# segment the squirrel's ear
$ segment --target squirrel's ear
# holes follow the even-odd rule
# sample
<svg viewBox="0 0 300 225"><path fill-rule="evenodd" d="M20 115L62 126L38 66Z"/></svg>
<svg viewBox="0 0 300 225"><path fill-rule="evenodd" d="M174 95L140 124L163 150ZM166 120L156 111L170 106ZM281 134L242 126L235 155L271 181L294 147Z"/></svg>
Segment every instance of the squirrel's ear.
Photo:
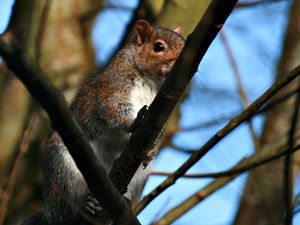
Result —
<svg viewBox="0 0 300 225"><path fill-rule="evenodd" d="M182 34L183 32L183 28L180 26L175 29L173 31L179 34Z"/></svg>
<svg viewBox="0 0 300 225"><path fill-rule="evenodd" d="M138 20L135 25L136 35L136 44L141 45L144 43L148 36L149 36L153 33L153 29L149 23L144 20Z"/></svg>

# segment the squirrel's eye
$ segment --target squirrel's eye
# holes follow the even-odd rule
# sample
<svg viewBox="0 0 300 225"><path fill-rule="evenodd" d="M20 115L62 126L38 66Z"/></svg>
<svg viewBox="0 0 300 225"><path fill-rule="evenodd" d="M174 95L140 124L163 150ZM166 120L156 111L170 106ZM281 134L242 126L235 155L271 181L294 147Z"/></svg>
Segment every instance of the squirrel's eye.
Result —
<svg viewBox="0 0 300 225"><path fill-rule="evenodd" d="M154 45L153 50L156 52L160 52L165 50L165 49L164 45L160 42L156 42Z"/></svg>

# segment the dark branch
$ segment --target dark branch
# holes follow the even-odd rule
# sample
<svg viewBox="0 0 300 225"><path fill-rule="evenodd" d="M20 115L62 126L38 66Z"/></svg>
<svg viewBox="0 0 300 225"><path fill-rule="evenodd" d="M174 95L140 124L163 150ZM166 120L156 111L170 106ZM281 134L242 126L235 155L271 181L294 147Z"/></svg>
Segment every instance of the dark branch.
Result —
<svg viewBox="0 0 300 225"><path fill-rule="evenodd" d="M244 159L240 162L232 169L225 171L212 173L190 174L185 174L181 177L190 178L216 178L233 175L240 174L270 162L282 157L288 154L289 153L293 153L300 150L300 145L296 145L292 149L288 148L282 148L281 150L274 152L275 151L270 151L267 146L264 149L269 152L267 153L261 154L257 153ZM151 174L154 175L169 176L173 173L167 172L155 171ZM256 158L256 160L252 160L252 158ZM239 165L244 163L244 166ZM259 156L263 155L263 157L259 157Z"/></svg>
<svg viewBox="0 0 300 225"><path fill-rule="evenodd" d="M174 66L172 71L162 86L159 92L151 105L150 105L148 113L140 127L133 133L122 154L118 160L116 160L111 172L110 176L116 186L121 193L125 193L127 186L141 163L146 159L149 151L154 147L155 143L161 132L166 122L192 77L197 70L199 64L210 45L225 22L238 0L229 0L225 1L221 0L214 0L197 26L187 39L186 44L177 61Z"/></svg>
<svg viewBox="0 0 300 225"><path fill-rule="evenodd" d="M17 76L23 83L32 95L42 106L48 114L54 128L57 130L73 158L77 166L83 175L87 183L90 190L99 201L111 218L116 224L140 224L136 218L132 213L126 202L115 187L108 177L104 169L96 158L93 151L88 142L86 136L82 131L79 126L61 94L53 85L49 80L47 75L36 65L35 65L30 57L15 41L11 33L8 33L0 39L0 53L7 65ZM10 45L3 39L10 40Z"/></svg>

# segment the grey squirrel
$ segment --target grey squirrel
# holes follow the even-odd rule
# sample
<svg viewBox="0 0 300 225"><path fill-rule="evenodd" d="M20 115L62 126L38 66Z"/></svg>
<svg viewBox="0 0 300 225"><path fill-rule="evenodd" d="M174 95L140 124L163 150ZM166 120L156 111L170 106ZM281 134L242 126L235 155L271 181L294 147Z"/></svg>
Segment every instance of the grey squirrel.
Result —
<svg viewBox="0 0 300 225"><path fill-rule="evenodd" d="M150 105L157 93L164 79L169 72L183 47L184 43L180 27L173 31L163 28L152 26L144 20L138 20L135 25L135 37L120 50L106 68L98 74L90 78L80 89L71 107L77 120L86 134L97 157L108 174L115 160L120 155L123 148L130 137L131 133L136 127L136 118L139 111L146 105ZM73 224L80 224L80 212L85 209L91 214L95 214L102 208L90 194L84 179L58 134L54 132L45 145L43 166L44 176L44 199L45 207L22 224L68 225ZM140 166L128 186L126 196L131 202L139 197L149 173L149 167Z"/></svg>

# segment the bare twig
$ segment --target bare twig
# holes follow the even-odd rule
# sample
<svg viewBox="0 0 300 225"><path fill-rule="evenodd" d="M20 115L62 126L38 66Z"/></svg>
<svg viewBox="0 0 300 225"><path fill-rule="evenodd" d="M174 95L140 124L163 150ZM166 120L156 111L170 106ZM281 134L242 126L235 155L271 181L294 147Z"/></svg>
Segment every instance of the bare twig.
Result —
<svg viewBox="0 0 300 225"><path fill-rule="evenodd" d="M19 172L21 168L25 155L27 154L29 142L30 140L31 134L36 124L37 115L35 113L31 115L30 121L28 125L23 134L18 154L16 158L13 166L12 171L9 177L6 189L3 193L2 196L2 200L0 208L0 225L4 223L5 218L7 209L7 206L9 202L12 191L13 192Z"/></svg>
<svg viewBox="0 0 300 225"><path fill-rule="evenodd" d="M190 158L177 170L156 188L152 192L145 196L141 202L137 206L135 210L139 212L157 196L170 186L175 183L175 181L183 175L210 150L218 143L228 134L242 123L250 119L254 114L258 112L261 107L273 96L281 89L293 80L300 75L300 66L295 67L289 74L275 83L260 97L249 106L246 110L236 117L232 119L220 130L209 140L196 152L192 154Z"/></svg>
<svg viewBox="0 0 300 225"><path fill-rule="evenodd" d="M172 223L173 222L185 213L194 206L219 189L229 182L229 181L233 179L238 175L230 175L232 176L223 177L219 178L212 182L204 188L200 190L191 196L179 205L168 212L156 222L152 223L152 225L167 225Z"/></svg>
<svg viewBox="0 0 300 225"><path fill-rule="evenodd" d="M225 115L223 116L210 121L208 121L190 126L181 128L180 131L182 132L189 131L193 131L209 127L219 125L229 120L238 115L238 113L236 112L232 112L231 115ZM280 103L281 103L294 95L299 91L300 91L300 88L296 88L296 89L291 91L280 97L277 97L272 100L260 109L255 115L259 115L260 114L268 111L272 109Z"/></svg>
<svg viewBox="0 0 300 225"><path fill-rule="evenodd" d="M166 176L170 176L172 173L173 172L159 171L151 171L151 174L150 175ZM197 174L187 173L189 174L185 174L181 177L188 178L202 178L202 175L204 174Z"/></svg>
<svg viewBox="0 0 300 225"><path fill-rule="evenodd" d="M264 147L264 151L266 151L265 155L262 157L257 159L257 161L253 161L242 167L237 168L219 172L211 173L186 174L185 174L181 177L190 178L215 178L232 175L239 174L262 165L268 163L281 157L282 157L288 153L288 149L284 149L284 146L286 142L287 138L285 137L280 139L279 139L271 145L267 145ZM172 175L172 172L156 171L152 171L151 174L154 175L168 176ZM296 133L295 139L299 139L300 137L300 131ZM251 156L246 158L246 160L251 157L256 157L257 154L255 154ZM298 150L298 149L299 148L295 147L292 152L294 152ZM284 150L280 151L274 152L276 150L273 149L282 149Z"/></svg>
<svg viewBox="0 0 300 225"><path fill-rule="evenodd" d="M184 127L179 130L180 132L193 131L210 127L219 125L226 122L232 118L236 115L237 115L237 112L233 113L231 114L233 115L226 115L216 118L212 120L207 121L197 124L192 125L190 126Z"/></svg>
<svg viewBox="0 0 300 225"><path fill-rule="evenodd" d="M179 146L173 143L172 140L169 139L165 141L165 146L167 146L179 151L189 154L191 154L196 150L192 149L191 149Z"/></svg>
<svg viewBox="0 0 300 225"><path fill-rule="evenodd" d="M202 201L210 195L231 181L238 176L238 173L227 173L227 175L216 179L206 186L197 192L169 211L159 220L152 225L166 225L171 223L181 216L197 204ZM282 156L287 154L291 150L289 147L284 149L282 148L285 142L281 141L280 146L276 146L272 145L263 147L262 151L260 151L249 157L244 159L229 171L236 171L241 168L245 168L255 164L255 162L263 161L263 159L270 159L278 156ZM300 149L300 144L292 148L293 152Z"/></svg>
<svg viewBox="0 0 300 225"><path fill-rule="evenodd" d="M283 96L274 98L274 99L264 106L262 108L257 114L264 112L265 112L272 109L280 103L281 103L291 97L296 94L300 91L300 87L297 87L297 88L291 91L290 91L284 95Z"/></svg>

